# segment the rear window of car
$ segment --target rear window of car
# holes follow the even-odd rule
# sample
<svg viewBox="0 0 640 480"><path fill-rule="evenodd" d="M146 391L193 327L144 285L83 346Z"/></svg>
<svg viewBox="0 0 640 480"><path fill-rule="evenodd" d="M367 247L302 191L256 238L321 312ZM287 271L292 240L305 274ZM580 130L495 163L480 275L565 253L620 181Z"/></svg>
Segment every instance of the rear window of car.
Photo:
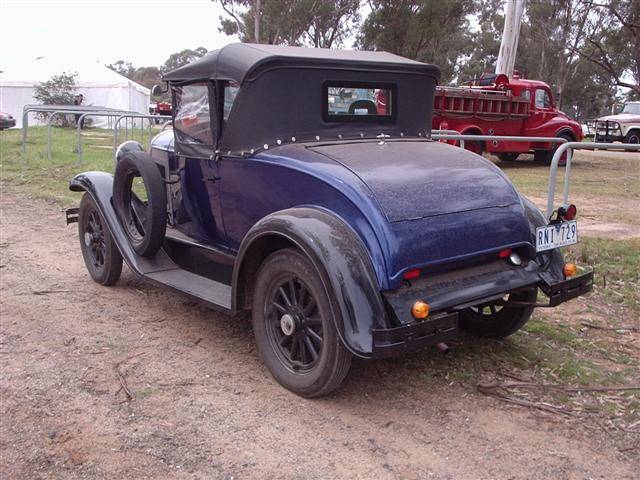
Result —
<svg viewBox="0 0 640 480"><path fill-rule="evenodd" d="M174 127L178 134L179 140L185 143L196 143L208 145L213 145L213 137L209 104L208 85L204 83L193 84L175 87L173 91L175 107Z"/></svg>
<svg viewBox="0 0 640 480"><path fill-rule="evenodd" d="M397 95L395 85L390 84L378 85L361 83L329 82L323 86L323 116L325 121L346 122L386 122L393 121L396 115Z"/></svg>

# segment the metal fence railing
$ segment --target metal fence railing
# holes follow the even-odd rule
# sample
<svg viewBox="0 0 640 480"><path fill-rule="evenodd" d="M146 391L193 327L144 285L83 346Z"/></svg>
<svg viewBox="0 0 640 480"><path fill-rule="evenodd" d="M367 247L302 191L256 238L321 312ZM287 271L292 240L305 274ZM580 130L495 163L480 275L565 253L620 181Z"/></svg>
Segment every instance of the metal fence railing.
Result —
<svg viewBox="0 0 640 480"><path fill-rule="evenodd" d="M56 110L51 112L47 120L47 157L49 161L52 157L52 148L51 144L52 140L52 131L53 121L57 115L65 115L68 114L81 115L87 111L81 110L71 110L68 109L64 110ZM96 111L92 113L123 113L119 111L115 111L109 110L107 111ZM24 131L23 134L24 137Z"/></svg>
<svg viewBox="0 0 640 480"><path fill-rule="evenodd" d="M554 211L554 201L556 185L556 177L560 159L565 152L567 154L564 178L563 193L563 204L568 204L569 191L571 168L574 150L609 150L640 151L640 145L634 144L601 143L589 142L570 142L563 138L559 137L540 137L506 136L467 135L443 133L438 132L431 135L431 138L435 140L456 140L460 141L460 146L464 148L464 141L502 141L548 143L554 143L559 144L554 153L551 161L547 196L546 217L549 220Z"/></svg>
<svg viewBox="0 0 640 480"><path fill-rule="evenodd" d="M118 146L119 136L119 125L122 120L131 118L134 119L142 119L144 122L144 119L153 120L166 120L163 124L163 130L167 123L171 121L172 117L169 115L159 115L141 114L128 113L120 115L115 121L113 127L114 129L114 155Z"/></svg>
<svg viewBox="0 0 640 480"><path fill-rule="evenodd" d="M65 105L40 105L30 104L23 107L22 126L22 153L26 153L27 138L29 123L29 114L38 113L53 113L58 112L68 114L81 114L91 112L118 112L123 113L128 111L112 109L107 107L91 106Z"/></svg>
<svg viewBox="0 0 640 480"><path fill-rule="evenodd" d="M546 215L549 219L554 210L553 206L556 184L556 176L560 159L565 151L567 152L567 160L564 177L563 196L563 204L569 204L569 183L571 168L571 162L572 154L568 154L574 150L609 150L640 151L640 144L597 143L595 142L568 142L559 146L554 153L551 163L548 190Z"/></svg>

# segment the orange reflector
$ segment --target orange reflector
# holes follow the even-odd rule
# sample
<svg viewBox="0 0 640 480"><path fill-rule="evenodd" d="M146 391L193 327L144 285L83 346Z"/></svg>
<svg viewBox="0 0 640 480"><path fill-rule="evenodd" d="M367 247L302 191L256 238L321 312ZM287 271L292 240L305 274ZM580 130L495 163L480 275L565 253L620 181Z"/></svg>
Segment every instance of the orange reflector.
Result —
<svg viewBox="0 0 640 480"><path fill-rule="evenodd" d="M567 263L564 265L563 272L565 276L566 277L570 277L576 275L577 271L577 266L571 263Z"/></svg>
<svg viewBox="0 0 640 480"><path fill-rule="evenodd" d="M416 301L412 308L412 314L414 318L419 319L423 319L428 317L429 313L429 306L426 302L420 301Z"/></svg>
<svg viewBox="0 0 640 480"><path fill-rule="evenodd" d="M406 272L403 277L406 281L407 280L413 279L419 277L420 273L420 270L418 269L411 269Z"/></svg>
<svg viewBox="0 0 640 480"><path fill-rule="evenodd" d="M507 258L512 252L513 251L509 248L507 249L505 249L499 252L498 257L501 258Z"/></svg>

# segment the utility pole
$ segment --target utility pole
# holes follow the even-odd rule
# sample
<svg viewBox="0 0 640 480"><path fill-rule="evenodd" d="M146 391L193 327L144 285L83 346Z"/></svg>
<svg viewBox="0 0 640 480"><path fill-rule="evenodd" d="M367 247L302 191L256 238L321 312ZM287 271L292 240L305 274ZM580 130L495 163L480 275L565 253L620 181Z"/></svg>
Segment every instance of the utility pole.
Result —
<svg viewBox="0 0 640 480"><path fill-rule="evenodd" d="M507 0L504 26L502 39L499 53L496 65L496 74L504 74L511 78L513 74L519 37L521 20L523 15L525 4L525 0Z"/></svg>
<svg viewBox="0 0 640 480"><path fill-rule="evenodd" d="M260 43L260 32L261 10L261 0L254 0L254 31L255 43Z"/></svg>

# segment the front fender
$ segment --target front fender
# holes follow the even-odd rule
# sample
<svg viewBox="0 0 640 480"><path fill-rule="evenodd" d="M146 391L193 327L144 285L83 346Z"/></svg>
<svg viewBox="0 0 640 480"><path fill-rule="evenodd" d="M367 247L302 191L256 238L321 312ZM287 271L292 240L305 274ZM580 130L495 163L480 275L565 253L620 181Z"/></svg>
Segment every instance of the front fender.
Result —
<svg viewBox="0 0 640 480"><path fill-rule="evenodd" d="M276 236L284 238L295 245L308 257L315 267L331 300L335 327L345 346L355 355L366 358L371 357L373 344L372 330L388 328L385 310L370 257L358 236L344 221L335 215L322 209L310 207L299 207L276 212L265 217L255 224L242 240L234 267L233 278L233 311L237 309L237 294L243 263L251 257L252 245L266 236Z"/></svg>

